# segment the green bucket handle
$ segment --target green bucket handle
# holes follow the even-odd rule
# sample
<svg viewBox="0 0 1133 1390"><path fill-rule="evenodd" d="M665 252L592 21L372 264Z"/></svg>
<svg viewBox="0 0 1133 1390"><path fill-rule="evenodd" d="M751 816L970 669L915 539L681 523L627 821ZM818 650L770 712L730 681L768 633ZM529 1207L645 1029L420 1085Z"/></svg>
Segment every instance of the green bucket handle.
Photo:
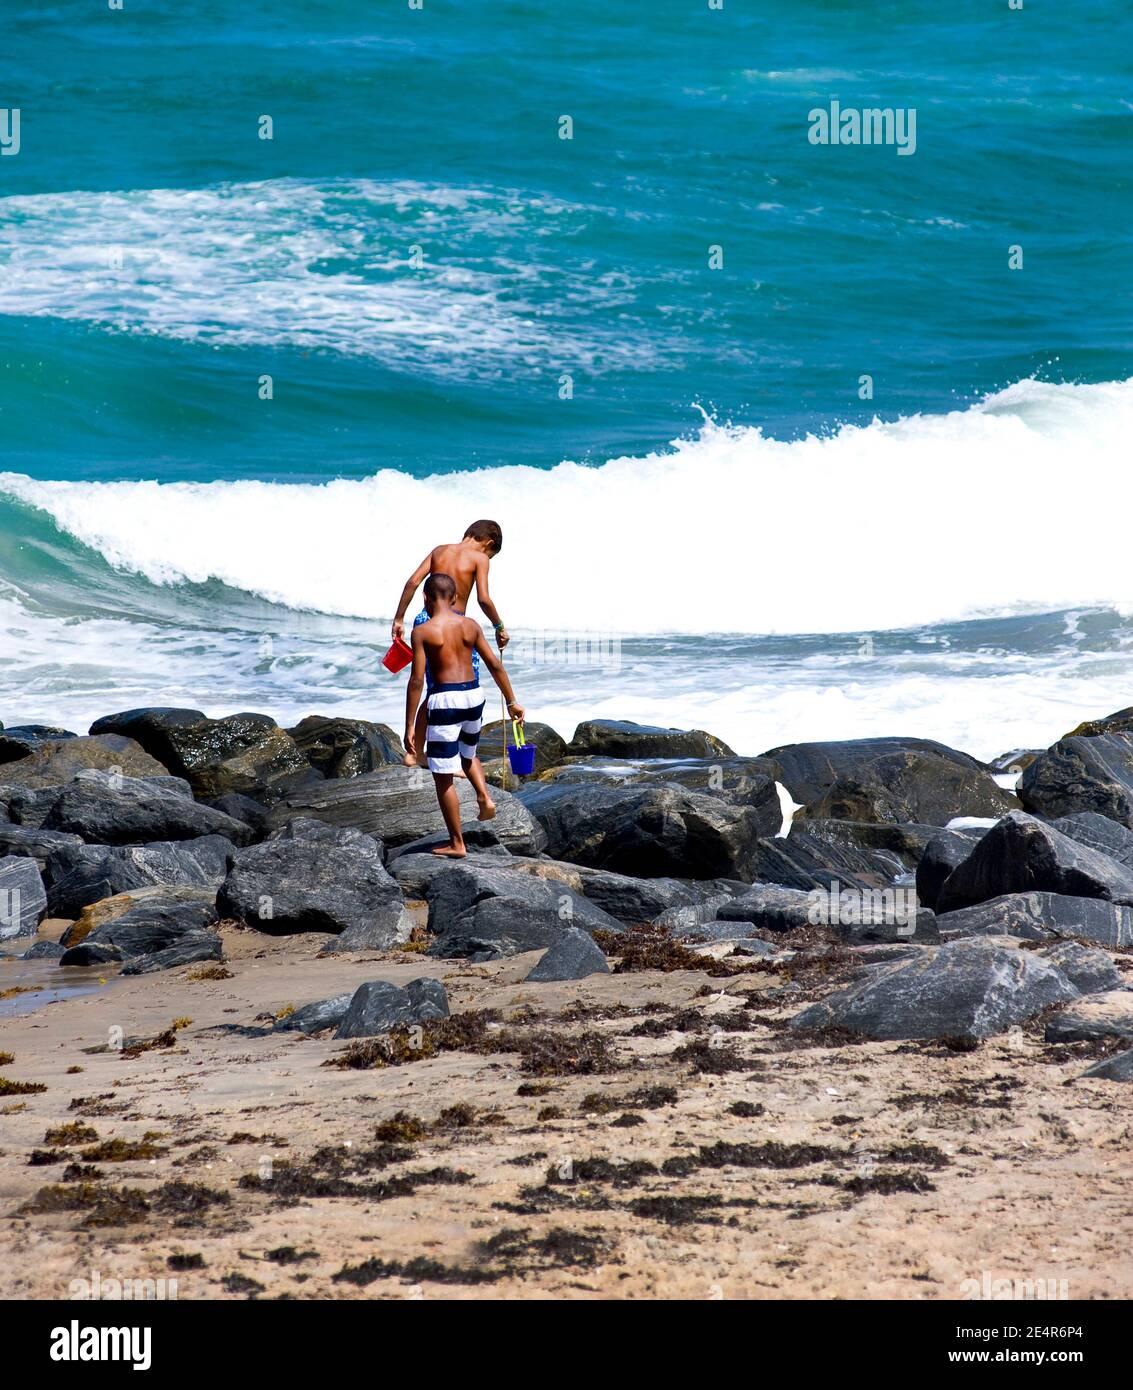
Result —
<svg viewBox="0 0 1133 1390"><path fill-rule="evenodd" d="M518 720L514 719L511 721L514 743L517 748L525 746L526 742L523 724Z"/></svg>

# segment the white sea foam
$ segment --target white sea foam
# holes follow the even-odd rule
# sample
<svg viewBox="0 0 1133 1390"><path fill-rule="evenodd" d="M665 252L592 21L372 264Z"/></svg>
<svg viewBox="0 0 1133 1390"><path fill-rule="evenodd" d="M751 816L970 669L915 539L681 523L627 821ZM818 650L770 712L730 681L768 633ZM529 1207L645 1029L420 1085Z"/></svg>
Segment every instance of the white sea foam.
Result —
<svg viewBox="0 0 1133 1390"><path fill-rule="evenodd" d="M292 608L372 618L389 616L403 581L430 543L457 537L476 516L496 517L505 531L505 549L493 568L493 593L510 624L532 628L601 630L612 633L835 633L875 631L977 616L1104 606L1133 611L1133 576L1119 528L1130 504L1129 441L1133 436L1133 381L1093 385L1049 385L1028 379L964 411L843 429L834 436L779 443L751 427L725 427L707 420L697 434L647 456L615 458L596 468L565 462L547 470L513 466L417 479L393 471L317 485L262 483L53 482L0 473L0 490L36 507L115 566L161 584L215 579Z"/></svg>

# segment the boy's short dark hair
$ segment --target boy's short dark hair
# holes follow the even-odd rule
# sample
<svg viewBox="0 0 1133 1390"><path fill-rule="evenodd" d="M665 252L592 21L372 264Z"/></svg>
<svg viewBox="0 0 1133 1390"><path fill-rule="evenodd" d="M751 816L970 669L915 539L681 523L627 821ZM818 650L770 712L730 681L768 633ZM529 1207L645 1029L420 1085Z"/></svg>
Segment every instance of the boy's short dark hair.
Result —
<svg viewBox="0 0 1133 1390"><path fill-rule="evenodd" d="M494 554L499 554L502 549L502 530L498 523L492 520L482 519L474 522L469 526L464 534L464 538L490 543Z"/></svg>
<svg viewBox="0 0 1133 1390"><path fill-rule="evenodd" d="M434 600L438 598L452 602L456 594L456 583L449 575L442 573L429 575L425 583L424 592L426 598Z"/></svg>

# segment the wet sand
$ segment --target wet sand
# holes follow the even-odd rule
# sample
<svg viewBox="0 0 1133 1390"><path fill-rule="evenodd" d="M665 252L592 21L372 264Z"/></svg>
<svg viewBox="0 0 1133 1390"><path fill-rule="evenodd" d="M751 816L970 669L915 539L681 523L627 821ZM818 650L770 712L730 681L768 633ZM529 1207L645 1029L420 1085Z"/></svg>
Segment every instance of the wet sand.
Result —
<svg viewBox="0 0 1133 1390"><path fill-rule="evenodd" d="M922 1042L841 1045L784 1034L781 1021L835 983L811 972L784 996L785 976L764 970L717 979L700 970L643 971L551 985L523 985L536 954L483 965L433 961L411 951L315 959L324 937L275 938L224 929L228 979L194 979L194 968L110 981L97 992L0 1018L1 1077L46 1086L42 1093L0 1095L0 1294L9 1298L69 1298L74 1279L176 1280L177 1298L957 1298L982 1278L1065 1281L1069 1298L1128 1298L1132 1289L1129 1089L1107 1081L1074 1082L1095 1053L1087 1043L1054 1049L1026 1030L962 1053ZM453 1012L500 1010L500 1025L478 1028L482 1051L451 1051L370 1070L324 1066L351 1045L288 1033L250 1034L284 1010L379 978L401 983L425 973L446 982ZM83 1151L117 1138L142 1147L137 1158L83 1158ZM161 1036L177 1020L171 1044L131 1053L105 1044ZM532 1039L528 1052L485 1050L494 1034ZM72 1143L47 1143L48 1130L83 1125ZM66 1194L67 1211L40 1195L51 1184ZM62 1182L69 1163L99 1172ZM60 1161L28 1163L36 1151Z"/></svg>

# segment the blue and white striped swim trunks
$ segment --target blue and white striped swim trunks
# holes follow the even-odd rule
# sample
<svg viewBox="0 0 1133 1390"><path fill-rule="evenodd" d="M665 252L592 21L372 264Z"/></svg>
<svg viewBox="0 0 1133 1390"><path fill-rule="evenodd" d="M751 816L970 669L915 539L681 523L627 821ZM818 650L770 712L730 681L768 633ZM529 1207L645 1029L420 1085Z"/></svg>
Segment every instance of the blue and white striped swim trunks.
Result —
<svg viewBox="0 0 1133 1390"><path fill-rule="evenodd" d="M480 674L480 664L477 652L474 649L471 655L473 675L478 682ZM428 621L429 617L427 609L423 608L415 617L413 624L414 628ZM433 681L431 673L426 666L426 690L430 692L433 688Z"/></svg>
<svg viewBox="0 0 1133 1390"><path fill-rule="evenodd" d="M462 758L469 761L476 757L483 719L484 696L477 679L468 682L436 684L430 691L427 702L426 751L430 772L454 774L460 770Z"/></svg>

